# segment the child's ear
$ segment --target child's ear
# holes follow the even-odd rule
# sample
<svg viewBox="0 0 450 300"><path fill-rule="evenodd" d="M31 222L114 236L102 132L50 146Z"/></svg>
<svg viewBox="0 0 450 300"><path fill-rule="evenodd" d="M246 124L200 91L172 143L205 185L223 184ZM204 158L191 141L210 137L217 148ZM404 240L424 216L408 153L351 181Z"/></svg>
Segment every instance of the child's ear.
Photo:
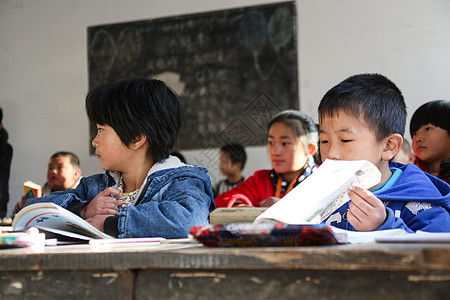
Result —
<svg viewBox="0 0 450 300"><path fill-rule="evenodd" d="M318 148L317 144L310 144L308 147L308 154L313 155L317 152Z"/></svg>
<svg viewBox="0 0 450 300"><path fill-rule="evenodd" d="M144 135L141 135L133 140L130 144L129 148L133 150L139 149L141 147L146 143L147 139L148 138Z"/></svg>
<svg viewBox="0 0 450 300"><path fill-rule="evenodd" d="M77 180L80 178L82 173L80 168L76 168L74 174L74 179Z"/></svg>
<svg viewBox="0 0 450 300"><path fill-rule="evenodd" d="M403 139L401 135L396 133L395 133L386 138L386 143L382 156L382 160L389 161L399 152L403 143Z"/></svg>

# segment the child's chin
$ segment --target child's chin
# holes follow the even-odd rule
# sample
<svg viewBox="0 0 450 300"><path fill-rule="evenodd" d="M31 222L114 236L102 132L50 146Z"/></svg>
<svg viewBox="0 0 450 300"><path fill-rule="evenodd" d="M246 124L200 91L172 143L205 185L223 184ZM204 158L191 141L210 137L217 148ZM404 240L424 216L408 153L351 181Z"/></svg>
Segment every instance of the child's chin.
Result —
<svg viewBox="0 0 450 300"><path fill-rule="evenodd" d="M279 168L274 167L275 172L278 174L283 174L287 172L285 169Z"/></svg>

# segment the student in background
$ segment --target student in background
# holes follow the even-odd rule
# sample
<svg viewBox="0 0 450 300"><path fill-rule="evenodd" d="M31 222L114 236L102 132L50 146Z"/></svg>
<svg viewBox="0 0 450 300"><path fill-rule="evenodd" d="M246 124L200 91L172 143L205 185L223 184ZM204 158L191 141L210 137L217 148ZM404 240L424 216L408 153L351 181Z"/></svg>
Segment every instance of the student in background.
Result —
<svg viewBox="0 0 450 300"><path fill-rule="evenodd" d="M316 167L313 156L317 149L317 127L309 116L298 111L292 110L287 110L276 115L270 122L268 126L268 140L267 147L273 170L260 170L236 187L229 191L222 194L215 198L217 207L247 206L262 206L269 207L275 203L310 175L314 171Z"/></svg>
<svg viewBox="0 0 450 300"><path fill-rule="evenodd" d="M416 156L415 164L424 171L444 180L448 183L450 182L450 105L450 101L444 100L435 100L424 104L415 111L410 122L410 132L412 139L412 144L413 150Z"/></svg>
<svg viewBox="0 0 450 300"><path fill-rule="evenodd" d="M148 237L181 238L187 237L191 226L208 224L209 213L214 207L211 185L206 169L181 163L179 159L169 155L176 140L181 121L181 102L172 90L159 80L136 79L127 79L115 83L103 85L89 92L86 98L86 109L89 120L96 124L98 131L92 142L99 162L106 173L83 177L77 189L53 193L46 197L29 199L25 205L40 202L53 202L66 208L84 219L98 229L110 235L121 238Z"/></svg>
<svg viewBox="0 0 450 300"><path fill-rule="evenodd" d="M57 152L52 155L48 164L47 173L47 180L42 189L42 195L45 196L56 191L63 191L69 189L73 189L77 187L80 181L82 173L81 171L79 158L73 153L65 151ZM28 198L24 195L21 199L15 206L12 213L12 218L23 208Z"/></svg>
<svg viewBox="0 0 450 300"><path fill-rule="evenodd" d="M401 163L406 164L414 163L415 157L414 153L412 153L412 151L410 143L405 139L403 139L403 143L399 152L394 158L393 161Z"/></svg>
<svg viewBox="0 0 450 300"><path fill-rule="evenodd" d="M318 148L316 152L313 154L315 155L313 155L316 166L320 166L322 164L322 160L320 156L320 144L318 144ZM317 128L317 131L319 131L319 125L317 124L315 124Z"/></svg>
<svg viewBox="0 0 450 300"><path fill-rule="evenodd" d="M8 142L8 132L4 129L2 121L3 121L3 112L0 107L0 217L5 217L7 212L7 204L9 200L9 187L10 169L13 151L12 146Z"/></svg>
<svg viewBox="0 0 450 300"><path fill-rule="evenodd" d="M214 186L213 191L215 197L225 192L230 190L243 182L245 178L243 177L242 172L247 158L245 150L243 146L235 143L236 144L227 144L221 147L220 152L220 160L219 164L221 173L227 177L227 178L219 182Z"/></svg>
<svg viewBox="0 0 450 300"><path fill-rule="evenodd" d="M347 191L351 200L331 214L323 223L348 230L367 231L400 228L410 232L419 230L433 232L450 231L450 185L422 171L413 164L403 165L391 161L401 148L406 120L406 106L401 92L393 82L380 74L362 74L350 77L329 90L321 100L318 110L320 127L319 138L322 159L347 160L367 160L374 164L381 172L381 182L369 190L354 186Z"/></svg>

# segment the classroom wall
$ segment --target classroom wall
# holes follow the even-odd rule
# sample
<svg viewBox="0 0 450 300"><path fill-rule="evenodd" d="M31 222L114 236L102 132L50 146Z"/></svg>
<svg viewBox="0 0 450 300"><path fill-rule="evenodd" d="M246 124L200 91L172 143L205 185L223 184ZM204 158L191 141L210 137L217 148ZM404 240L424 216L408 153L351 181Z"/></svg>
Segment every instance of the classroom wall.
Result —
<svg viewBox="0 0 450 300"><path fill-rule="evenodd" d="M102 172L95 157L89 156L88 133L88 124L84 109L84 98L87 92L87 57L86 30L88 26L178 15L282 1L246 0L218 0L160 1L138 0L125 1L115 0L1 0L0 5L0 106L4 111L4 126L8 130L14 151L11 172L9 213L22 194L22 182L29 180L44 184L49 155L60 150L71 150L79 155L84 175ZM298 23L299 93L301 110L317 118L316 108L323 94L332 86L355 73L376 72L386 75L396 83L403 92L411 115L418 106L427 101L439 98L450 99L450 54L450 0L298 0L297 5ZM249 160L244 172L247 177L257 169L271 167L264 147L249 147ZM201 153L200 149L182 152L191 163ZM211 170L211 178L215 181L220 178L217 168Z"/></svg>

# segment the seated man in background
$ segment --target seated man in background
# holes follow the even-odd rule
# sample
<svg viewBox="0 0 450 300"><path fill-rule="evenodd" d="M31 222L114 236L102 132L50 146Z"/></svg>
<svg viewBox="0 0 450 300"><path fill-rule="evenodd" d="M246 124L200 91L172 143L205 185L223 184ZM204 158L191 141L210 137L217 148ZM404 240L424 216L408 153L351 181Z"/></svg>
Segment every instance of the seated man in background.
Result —
<svg viewBox="0 0 450 300"><path fill-rule="evenodd" d="M55 191L61 191L76 188L80 181L81 175L80 163L78 157L74 154L70 152L63 152L58 152L52 155L49 162L47 172L47 182L44 184L42 192L44 197ZM12 212L12 217L22 209L28 199L24 195L18 204L17 203Z"/></svg>

